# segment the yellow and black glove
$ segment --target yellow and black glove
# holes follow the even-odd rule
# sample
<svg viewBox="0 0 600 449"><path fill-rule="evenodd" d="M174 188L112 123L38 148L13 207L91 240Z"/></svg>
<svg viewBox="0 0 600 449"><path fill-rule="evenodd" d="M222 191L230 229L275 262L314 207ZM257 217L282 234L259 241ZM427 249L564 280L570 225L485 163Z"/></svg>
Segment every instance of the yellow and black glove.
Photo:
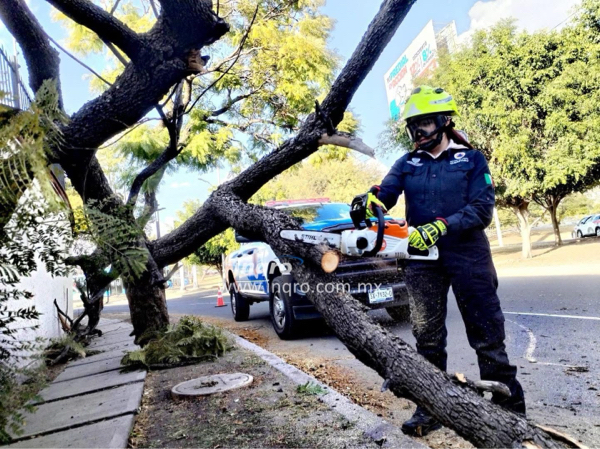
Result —
<svg viewBox="0 0 600 449"><path fill-rule="evenodd" d="M367 192L366 211L366 217L369 218L377 218L372 209L372 205L374 204L380 207L385 215L386 212L387 214L387 210L384 204L378 199L374 193L370 192L368 194Z"/></svg>
<svg viewBox="0 0 600 449"><path fill-rule="evenodd" d="M447 228L446 224L443 220L439 219L431 223L429 223L418 227L409 235L409 244L410 246L423 251L435 245L439 238L447 233Z"/></svg>

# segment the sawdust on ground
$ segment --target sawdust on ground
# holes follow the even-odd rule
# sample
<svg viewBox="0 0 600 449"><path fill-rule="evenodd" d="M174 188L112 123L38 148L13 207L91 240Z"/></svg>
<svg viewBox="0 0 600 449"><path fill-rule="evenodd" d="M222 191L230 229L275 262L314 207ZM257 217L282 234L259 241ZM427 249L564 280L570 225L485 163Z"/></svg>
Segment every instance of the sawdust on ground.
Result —
<svg viewBox="0 0 600 449"><path fill-rule="evenodd" d="M274 353L288 363L311 375L326 385L331 387L357 404L398 426L402 425L407 416L411 415L415 408L413 403L403 398L399 398L388 392L381 392L379 388L366 382L354 371L338 363L334 360L323 357L315 357L308 354L296 354L278 350L277 345L278 341L273 341L272 329L266 329L264 325L254 325L250 322L238 323L219 318L209 317L202 317L203 321L221 327L250 341L257 345ZM460 437L453 431L447 428L443 428L419 440L434 449L451 448L473 448L471 444Z"/></svg>
<svg viewBox="0 0 600 449"><path fill-rule="evenodd" d="M130 437L129 447L197 447L214 448L237 447L251 448L312 447L325 447L334 449L351 448L378 448L377 444L351 423L320 400L320 395L327 394L325 390L312 394L299 390L296 385L281 373L250 352L238 348L212 362L151 372L147 377L140 411ZM202 376L225 372L243 372L254 376L254 382L248 387L182 401L174 401L170 394L171 388L181 382Z"/></svg>

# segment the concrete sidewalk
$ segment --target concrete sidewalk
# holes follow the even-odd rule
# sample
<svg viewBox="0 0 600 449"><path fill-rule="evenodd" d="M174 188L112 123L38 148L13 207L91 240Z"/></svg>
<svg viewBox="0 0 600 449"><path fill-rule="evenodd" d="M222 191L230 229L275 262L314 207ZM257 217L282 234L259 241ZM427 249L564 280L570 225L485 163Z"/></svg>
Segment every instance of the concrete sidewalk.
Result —
<svg viewBox="0 0 600 449"><path fill-rule="evenodd" d="M13 437L17 441L7 447L36 448L76 447L81 448L126 448L135 415L141 402L146 371L139 371L120 373L120 361L125 351L137 349L130 334L134 328L128 323L115 320L101 319L98 327L103 333L102 337L95 338L89 349L104 351L89 357L70 362L62 373L46 388L40 392L41 399L34 413L23 412L26 422L23 435Z"/></svg>

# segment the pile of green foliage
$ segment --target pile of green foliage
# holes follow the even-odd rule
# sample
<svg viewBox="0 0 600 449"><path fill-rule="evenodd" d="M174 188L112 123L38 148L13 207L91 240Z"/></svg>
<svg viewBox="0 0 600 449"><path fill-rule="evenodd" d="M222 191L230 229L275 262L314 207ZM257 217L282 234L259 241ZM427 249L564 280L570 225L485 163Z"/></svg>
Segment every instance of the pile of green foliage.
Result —
<svg viewBox="0 0 600 449"><path fill-rule="evenodd" d="M156 333L151 341L142 349L136 351L128 352L120 362L127 367L160 368L179 366L217 358L233 347L220 329L209 325L203 324L200 318L192 316L184 316L178 323Z"/></svg>
<svg viewBox="0 0 600 449"><path fill-rule="evenodd" d="M100 351L90 351L85 348L82 343L77 341L74 335L69 334L59 338L51 339L49 343L43 351L43 355L46 365L51 366L73 359L82 358Z"/></svg>

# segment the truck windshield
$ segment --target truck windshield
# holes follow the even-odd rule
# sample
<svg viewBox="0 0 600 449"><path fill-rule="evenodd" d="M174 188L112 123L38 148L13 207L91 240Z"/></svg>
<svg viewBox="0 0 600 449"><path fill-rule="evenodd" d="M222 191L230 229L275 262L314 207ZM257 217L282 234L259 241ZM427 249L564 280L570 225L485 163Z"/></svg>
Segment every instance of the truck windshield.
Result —
<svg viewBox="0 0 600 449"><path fill-rule="evenodd" d="M327 203L326 204L299 206L295 206L291 208L286 208L281 210L298 219L304 224L328 220L341 219L350 219L350 206L342 203Z"/></svg>

